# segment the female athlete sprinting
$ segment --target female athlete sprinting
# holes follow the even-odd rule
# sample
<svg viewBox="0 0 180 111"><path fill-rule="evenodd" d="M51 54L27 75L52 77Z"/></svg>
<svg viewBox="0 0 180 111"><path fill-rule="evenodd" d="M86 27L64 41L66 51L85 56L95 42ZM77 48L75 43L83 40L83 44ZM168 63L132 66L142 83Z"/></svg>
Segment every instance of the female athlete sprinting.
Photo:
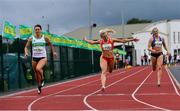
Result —
<svg viewBox="0 0 180 111"><path fill-rule="evenodd" d="M163 60L162 45L163 45L165 49L166 50L168 55L170 55L169 50L168 51L166 43L164 39L165 38L160 37L158 33L158 29L156 28L155 27L152 31L152 36L149 40L148 45L148 49L151 53L151 58L153 71L156 71L157 69L157 86L160 87L160 83L162 75L162 68Z"/></svg>
<svg viewBox="0 0 180 111"><path fill-rule="evenodd" d="M28 55L28 48L31 44L32 46L32 63L33 69L35 73L36 80L38 85L38 94L41 94L41 87L44 86L44 81L43 68L45 65L47 61L46 47L46 43L49 43L47 44L51 47L53 54L53 56L56 57L57 55L53 46L51 42L50 43L50 39L41 34L42 29L41 25L38 24L34 26L35 33L32 37L31 36L28 40L24 49L25 55L26 58Z"/></svg>
<svg viewBox="0 0 180 111"><path fill-rule="evenodd" d="M91 44L100 44L102 50L102 54L100 58L100 65L102 73L101 76L102 91L105 91L106 78L107 72L112 73L114 66L114 55L113 51L114 47L114 42L119 42L124 43L132 41L138 41L138 39L136 38L129 39L121 38L123 39L112 38L110 37L110 33L115 33L115 31L111 29L102 29L104 30L100 30L100 35L101 39L97 41L89 40L86 38L84 38L85 41Z"/></svg>

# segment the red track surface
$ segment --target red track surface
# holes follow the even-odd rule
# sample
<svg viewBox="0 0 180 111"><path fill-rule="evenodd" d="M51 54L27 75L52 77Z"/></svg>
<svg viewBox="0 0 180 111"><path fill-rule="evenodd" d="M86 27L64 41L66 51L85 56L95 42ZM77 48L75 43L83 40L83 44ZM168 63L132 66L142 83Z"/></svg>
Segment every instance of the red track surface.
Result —
<svg viewBox="0 0 180 111"><path fill-rule="evenodd" d="M104 93L99 90L101 86L100 81L100 74L82 78L53 85L44 87L42 90L43 91L41 95L38 95L36 89L20 92L6 96L0 97L0 110L60 110L180 110L180 91L174 83L170 75L164 67L163 70L163 75L161 84L161 88L156 86L156 73L152 72L151 67L147 66L148 67L135 67L127 69L123 69L114 71L114 73L108 75L107 83L107 87Z"/></svg>

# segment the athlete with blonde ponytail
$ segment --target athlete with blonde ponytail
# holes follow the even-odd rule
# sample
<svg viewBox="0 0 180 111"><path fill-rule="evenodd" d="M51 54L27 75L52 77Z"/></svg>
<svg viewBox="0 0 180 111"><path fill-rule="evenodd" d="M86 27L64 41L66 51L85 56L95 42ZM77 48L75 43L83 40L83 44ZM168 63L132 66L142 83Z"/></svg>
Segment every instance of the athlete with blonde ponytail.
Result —
<svg viewBox="0 0 180 111"><path fill-rule="evenodd" d="M100 58L100 65L102 73L101 74L101 82L102 86L101 91L105 91L106 80L106 76L108 72L111 73L112 73L114 66L114 55L113 51L114 47L114 43L117 42L125 43L128 42L133 41L137 42L138 40L137 38L133 38L129 39L123 38L120 39L116 38L112 38L110 37L110 33L115 33L115 31L111 29L102 29L104 30L100 30L99 32L101 39L97 41L89 40L85 37L84 40L89 43L92 44L100 44L102 50L102 54Z"/></svg>
<svg viewBox="0 0 180 111"><path fill-rule="evenodd" d="M167 52L167 55L170 55L170 53L168 49L168 47L164 39L164 38L159 36L159 32L158 28L154 27L156 28L153 28L151 34L152 34L152 38L151 36L148 43L148 49L151 53L151 55L152 67L153 71L157 71L157 86L160 87L161 80L162 76L162 72L163 56L163 51L162 46L164 47Z"/></svg>

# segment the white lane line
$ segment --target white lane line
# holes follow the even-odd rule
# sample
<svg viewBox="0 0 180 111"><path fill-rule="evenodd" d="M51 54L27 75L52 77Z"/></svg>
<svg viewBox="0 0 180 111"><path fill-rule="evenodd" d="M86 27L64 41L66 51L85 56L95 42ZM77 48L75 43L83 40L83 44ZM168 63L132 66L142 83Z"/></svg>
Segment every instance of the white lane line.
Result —
<svg viewBox="0 0 180 111"><path fill-rule="evenodd" d="M140 83L132 82L126 82L126 84L122 83L118 84L119 85L123 85L121 86L126 85L124 86L131 85L136 85ZM144 84L149 85L153 85L155 84L151 82L151 84L149 81L148 83L144 83ZM161 82L162 84L166 84L167 85L172 84L168 82Z"/></svg>
<svg viewBox="0 0 180 111"><path fill-rule="evenodd" d="M57 83L56 84L48 85L42 88L45 89L51 87L52 87L60 85L67 83L73 82L76 81L85 79L97 76L99 76L99 73L96 74L87 76L86 77L78 78L66 81ZM11 94L0 96L0 98L4 98L17 95L30 92L37 90L37 88L33 88L33 89L22 91ZM116 70L113 72L124 71L122 72L126 71L123 69L119 69L121 70Z"/></svg>
<svg viewBox="0 0 180 111"><path fill-rule="evenodd" d="M88 82L84 84L79 85L74 87L63 90L62 90L58 92L54 93L44 96L41 97L31 102L28 106L28 111L31 111L31 108L33 104L42 99L46 98L50 96L57 95L55 94L62 93L63 92L72 90L82 86L84 86L95 82L100 81L100 79L96 79L96 80L89 82ZM113 77L126 72L128 71L124 71L119 73L118 73L111 76L108 76L108 78L111 77ZM117 72L119 72L118 70ZM131 70L130 69L130 71L131 71ZM53 85L52 84L52 86L53 86Z"/></svg>
<svg viewBox="0 0 180 111"><path fill-rule="evenodd" d="M13 98L35 98L39 96L12 96L14 97L10 97Z"/></svg>
<svg viewBox="0 0 180 111"><path fill-rule="evenodd" d="M104 94L96 94L92 95L93 97L98 96L108 96L106 97L111 96L129 96L132 94L128 93L130 94L121 93L117 93L111 94L113 93L108 94L106 93ZM55 98L58 97L83 97L87 95L85 94L59 94L54 96ZM166 95L164 96L169 95L178 95L175 93L140 93L135 95L150 95L154 96L161 95ZM3 99L9 100L7 99L12 99L17 98L15 99L29 98L36 98L40 96L12 96L14 97L5 98Z"/></svg>
<svg viewBox="0 0 180 111"><path fill-rule="evenodd" d="M180 93L179 93L173 80L172 79L173 74L168 70L170 69L165 68L171 81L177 95L180 96ZM176 80L175 77L174 80ZM178 84L177 83L177 85L178 85Z"/></svg>
<svg viewBox="0 0 180 111"><path fill-rule="evenodd" d="M99 75L91 75L91 76L79 78L75 79L62 82L50 85L43 87L43 89L44 89L55 86L60 85L71 82L78 80L86 79L87 78L97 76ZM15 93L2 96L0 96L0 98L4 98L17 95L30 92L37 90L37 88L33 88L33 89L22 91Z"/></svg>
<svg viewBox="0 0 180 111"><path fill-rule="evenodd" d="M96 93L100 91L102 89L98 89L100 90L97 90L91 93L84 97L83 101L85 105L91 109L92 110L98 111L97 110L97 109L93 107L87 102L87 98L90 96L91 96ZM132 76L133 76L139 72L140 72L146 69L147 67L144 68L132 74L130 74L130 75L123 78L117 81L112 83L105 88L107 88L114 85L119 82Z"/></svg>
<svg viewBox="0 0 180 111"><path fill-rule="evenodd" d="M156 109L164 110L167 111L171 111L168 109L162 108L148 103L140 100L135 97L135 95L140 88L148 78L149 78L153 71L152 70L149 74L144 80L136 89L132 94L133 95L131 95L134 100L145 105L152 107Z"/></svg>
<svg viewBox="0 0 180 111"><path fill-rule="evenodd" d="M100 96L129 96L133 94L128 93L130 94L120 93L116 93L114 94L96 94L92 95L93 97ZM153 95L151 96L165 95L165 96L170 95L176 95L176 93L140 93L135 95L151 95L149 96ZM66 94L62 95L56 95L53 97L83 97L87 95L84 94ZM36 97L38 96L33 96Z"/></svg>

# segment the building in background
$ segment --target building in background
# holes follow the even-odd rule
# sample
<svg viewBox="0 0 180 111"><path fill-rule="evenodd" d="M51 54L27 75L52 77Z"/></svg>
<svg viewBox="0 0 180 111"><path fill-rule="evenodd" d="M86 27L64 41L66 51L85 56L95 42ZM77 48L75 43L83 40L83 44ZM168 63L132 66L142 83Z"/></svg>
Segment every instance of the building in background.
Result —
<svg viewBox="0 0 180 111"><path fill-rule="evenodd" d="M150 53L149 52L147 49L148 41L151 36L151 30L155 27L157 27L159 30L159 35L164 38L168 45L171 53L173 55L178 54L176 55L180 55L180 20L162 20L164 21L153 22L155 23L137 24L122 25L106 26L98 26L92 29L92 38L93 40L97 40L100 39L99 32L99 30L106 28L110 28L116 31L116 34L112 34L112 37L118 38L123 37L127 38L130 37L136 37L140 39L141 40L137 43L130 42L125 44L125 48L128 56L128 54L132 55L132 65L140 65L141 63L141 55L142 57L145 53L149 56ZM72 37L80 39L82 39L87 36L89 35L89 29L87 28L80 28L65 34L65 36ZM114 45L117 46L115 47L122 49L122 44L120 43ZM163 51L165 55L165 50L163 50Z"/></svg>
<svg viewBox="0 0 180 111"><path fill-rule="evenodd" d="M167 44L172 55L179 55L180 53L180 20L163 20L165 21L160 21L150 24L144 28L144 29L134 33L133 36L133 37L137 37L141 40L138 43L134 44L136 52L136 56L137 64L140 64L141 62L140 56L144 54L144 53L149 54L148 49L147 51L147 46L149 38L153 35L151 35L151 30L155 27L157 27L159 30L159 35L164 38ZM166 54L166 52L167 51L163 50L163 53Z"/></svg>

